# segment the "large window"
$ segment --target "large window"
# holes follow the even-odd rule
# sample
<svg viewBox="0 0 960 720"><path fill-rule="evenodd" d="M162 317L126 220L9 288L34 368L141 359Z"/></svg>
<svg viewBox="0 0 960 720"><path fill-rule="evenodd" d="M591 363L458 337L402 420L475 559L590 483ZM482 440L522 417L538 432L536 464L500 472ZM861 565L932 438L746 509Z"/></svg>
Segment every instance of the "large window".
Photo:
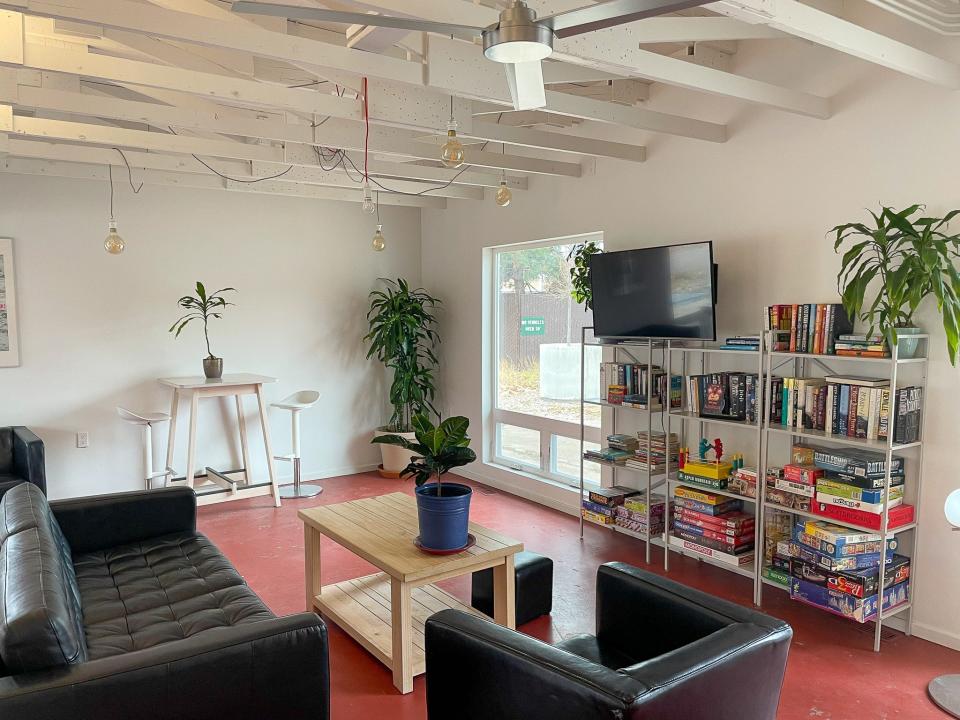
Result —
<svg viewBox="0 0 960 720"><path fill-rule="evenodd" d="M549 479L575 484L579 481L580 397L580 341L582 328L592 326L592 315L570 297L570 252L579 241L603 239L596 235L581 237L497 248L493 253L493 364L495 374L492 403L495 428L492 451L495 462ZM586 397L599 396L600 347L586 347L584 375ZM600 406L585 405L586 445L595 449L599 440ZM599 466L587 462L584 477L590 483L599 483Z"/></svg>

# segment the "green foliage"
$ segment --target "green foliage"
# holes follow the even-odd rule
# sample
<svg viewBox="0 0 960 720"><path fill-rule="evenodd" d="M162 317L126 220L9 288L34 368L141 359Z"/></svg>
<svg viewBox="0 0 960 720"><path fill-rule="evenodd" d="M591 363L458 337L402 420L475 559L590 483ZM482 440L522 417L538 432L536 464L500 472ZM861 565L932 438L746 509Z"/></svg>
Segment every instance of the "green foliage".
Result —
<svg viewBox="0 0 960 720"><path fill-rule="evenodd" d="M450 469L468 464L477 459L474 451L469 447L470 439L467 435L469 420L463 416L450 417L434 426L426 414L419 414L414 417L412 422L415 435L415 442L399 435L384 435L374 438L373 442L400 446L416 454L406 468L401 472L401 476L413 476L417 487L436 477L438 485L438 496L442 491L442 475L447 473Z"/></svg>
<svg viewBox="0 0 960 720"><path fill-rule="evenodd" d="M896 343L896 328L909 326L919 305L928 294L934 297L943 320L950 362L955 365L960 341L960 277L955 262L960 255L960 235L946 233L946 226L960 211L955 209L942 218L913 217L925 209L920 205L913 205L902 210L882 207L879 215L870 211L874 225L859 223L842 224L831 230L835 237L834 250L839 253L845 245L837 284L848 316L869 322L871 334L877 328ZM880 283L876 297L867 305L866 298L868 288L874 281Z"/></svg>
<svg viewBox="0 0 960 720"><path fill-rule="evenodd" d="M440 301L426 293L422 288L412 289L405 280L384 280L387 286L385 290L374 290L370 294L371 305L367 315L370 331L364 338L370 345L366 358L375 357L394 373L390 389L390 400L393 410L388 429L394 432L411 432L413 417L429 410L435 412L432 403L435 395L434 374L438 361L434 353L439 337L434 328L436 322L433 312Z"/></svg>
<svg viewBox="0 0 960 720"><path fill-rule="evenodd" d="M589 257L603 252L602 247L593 240L575 245L568 256L568 260L572 260L574 265L570 269L571 295L576 302L584 305L585 310L592 309L592 293L589 270Z"/></svg>
<svg viewBox="0 0 960 720"><path fill-rule="evenodd" d="M534 281L541 280L544 291L560 294L564 291L567 266L563 255L556 246L541 247L503 252L498 255L499 273L501 283L511 283L516 294L523 293L534 286Z"/></svg>
<svg viewBox="0 0 960 720"><path fill-rule="evenodd" d="M195 296L188 295L181 297L178 301L178 305L189 312L181 317L169 328L169 332L174 332L177 338L186 326L194 320L202 320L206 345L209 357L214 357L210 347L208 331L208 323L211 318L222 319L222 308L235 304L226 301L222 294L229 291L237 292L235 288L229 287L218 290L208 296L204 286L200 281L196 282Z"/></svg>

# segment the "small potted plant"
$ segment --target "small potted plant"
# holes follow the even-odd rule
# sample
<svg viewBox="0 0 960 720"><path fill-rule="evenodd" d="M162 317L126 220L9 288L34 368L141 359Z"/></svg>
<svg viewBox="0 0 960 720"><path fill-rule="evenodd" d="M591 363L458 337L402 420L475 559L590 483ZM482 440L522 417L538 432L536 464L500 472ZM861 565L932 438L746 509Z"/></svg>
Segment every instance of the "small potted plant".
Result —
<svg viewBox="0 0 960 720"><path fill-rule="evenodd" d="M923 205L913 205L902 210L882 206L879 215L871 211L873 225L850 223L836 226L831 232L835 237L834 250L843 253L838 285L844 306L851 319L857 318L869 324L868 336L878 329L892 346L897 345L899 358L910 358L916 353L918 338L903 337L922 332L914 323L914 314L926 296L935 297L945 331L950 362L955 365L960 338L960 274L954 264L960 256L960 236L947 233L946 226L960 211L955 209L942 218L922 217ZM876 297L868 304L866 298L868 288L875 280L878 284Z"/></svg>
<svg viewBox="0 0 960 720"><path fill-rule="evenodd" d="M440 339L434 327L436 322L433 311L441 302L422 289L414 289L403 279L382 281L387 285L383 290L375 290L370 293L371 304L367 316L369 332L364 339L370 343L367 358L375 357L393 373L389 394L390 403L393 408L389 423L374 430L374 436L389 434L401 435L410 440L414 439L413 419L416 415L435 411L432 404L435 394L434 373L438 363L434 350ZM379 472L386 477L397 478L410 461L410 454L401 446L381 445L382 465Z"/></svg>
<svg viewBox="0 0 960 720"><path fill-rule="evenodd" d="M208 329L209 320L213 318L222 319L222 310L227 306L235 304L226 301L221 293L237 291L231 287L224 288L208 295L203 284L197 280L195 294L179 298L178 305L189 312L181 317L170 327L169 332L174 332L177 338L184 328L194 320L202 320L205 340L208 354L203 360L204 375L210 379L218 379L222 377L223 367L223 362L222 358L214 356L211 350Z"/></svg>
<svg viewBox="0 0 960 720"><path fill-rule="evenodd" d="M583 305L585 311L592 308L592 289L589 268L590 256L604 252L596 242L591 240L574 246L566 258L574 263L570 269L571 287L571 296L578 303Z"/></svg>
<svg viewBox="0 0 960 720"><path fill-rule="evenodd" d="M417 486L416 495L420 533L417 544L428 552L450 553L465 549L469 542L469 509L472 489L463 483L442 483L442 476L453 468L469 464L477 458L470 446L470 439L467 435L470 420L461 416L447 418L434 426L427 414L418 414L413 418L414 440L395 434L381 435L372 439L374 443L401 447L409 454L413 454L408 465L401 472L401 476L412 476Z"/></svg>

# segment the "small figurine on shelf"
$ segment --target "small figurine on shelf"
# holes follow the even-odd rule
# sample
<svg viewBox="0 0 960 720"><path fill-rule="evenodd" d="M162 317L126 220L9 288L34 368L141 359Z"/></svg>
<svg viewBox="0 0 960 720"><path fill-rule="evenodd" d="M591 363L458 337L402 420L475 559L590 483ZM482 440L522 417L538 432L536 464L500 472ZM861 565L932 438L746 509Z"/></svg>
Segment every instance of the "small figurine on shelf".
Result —
<svg viewBox="0 0 960 720"><path fill-rule="evenodd" d="M723 462L723 442L717 438L711 443L705 439L701 439L698 449L699 458L695 460L691 459L688 451L681 453L680 469L688 474L719 480L726 479L733 470L733 463ZM707 451L713 451L715 457L711 460L707 459Z"/></svg>
<svg viewBox="0 0 960 720"><path fill-rule="evenodd" d="M717 438L715 439L713 444L710 444L705 438L701 438L699 448L699 457L702 462L706 462L706 454L709 450L713 450L715 454L715 462L719 464L723 455L723 447L721 439Z"/></svg>

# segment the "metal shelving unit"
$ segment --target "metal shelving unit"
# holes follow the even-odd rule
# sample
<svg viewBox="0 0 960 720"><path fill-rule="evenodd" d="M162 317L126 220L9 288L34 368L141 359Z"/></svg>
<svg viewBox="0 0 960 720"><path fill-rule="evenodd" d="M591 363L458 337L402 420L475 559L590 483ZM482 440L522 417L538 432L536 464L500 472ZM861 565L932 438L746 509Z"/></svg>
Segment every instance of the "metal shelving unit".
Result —
<svg viewBox="0 0 960 720"><path fill-rule="evenodd" d="M914 335L909 337L923 340L924 357L898 358L898 344L892 345L890 358L870 358L772 351L770 337L766 332L764 336L767 348L760 472L758 479L759 504L758 509L758 578L756 604L761 605L763 585L784 589L782 585L762 577L763 548L766 512L777 511L828 522L862 532L879 533L885 543L895 536L907 533L912 535L911 556L916 557L918 544L917 521L894 528L889 527L889 504L892 458L895 452L914 451L916 466L916 488L913 503L917 514L921 504L923 451L922 436L925 425L927 370L926 347L929 335ZM899 372L902 367L918 367L921 375L917 383L923 391L919 441L900 445L894 442L893 400L891 399L889 432L886 440L868 440L835 435L807 429L779 426L770 422L770 404L772 378L779 369L791 361L795 377L805 377L813 365L826 374L840 375L830 364L844 363L846 367L888 368L889 386L892 394L898 387ZM766 473L771 435L789 435L792 443L801 440L866 449L885 453L884 501L880 530L829 518L809 512L786 508L766 500ZM911 565L909 594L905 602L884 611L882 600L885 589L884 571L879 573L877 612L874 622L874 651L879 652L883 622L888 618L906 613L905 630L909 636L912 629L916 566Z"/></svg>
<svg viewBox="0 0 960 720"><path fill-rule="evenodd" d="M673 353L680 354L679 374L683 379L681 394L681 408L685 406L687 391L686 379L691 370L690 365L699 360L698 374L710 373L709 358L714 355L729 356L743 356L756 362L758 404L763 380L764 352L760 351L729 350L707 343L692 344L688 342L678 343L670 340L667 344L666 370L669 377L673 375ZM697 444L705 435L707 426L735 427L752 435L752 447L738 445L737 452L752 450L755 454L758 470L758 487L760 480L759 470L762 436L762 426L760 422L752 422L723 418L702 417L692 410L670 408L668 413L665 432L667 440L667 472L670 472L670 433L674 422L679 423L680 447L690 446L686 439L688 426L695 425L697 433ZM754 505L756 517L754 533L754 561L751 566L738 567L717 561L693 551L685 551L669 544L672 529L669 521L665 523L663 542L666 549L664 555L664 569L669 572L670 552L676 552L752 579L754 583L754 598L758 596L757 588L762 555L760 541L760 513L758 499L725 490L707 488L705 491L741 500ZM672 479L667 482L668 501L674 486L683 485L696 489L704 489L697 486Z"/></svg>
<svg viewBox="0 0 960 720"><path fill-rule="evenodd" d="M614 356L612 362L620 362L620 355L626 355L627 361L646 366L648 379L652 376L654 348L665 347L663 343L651 338L624 339L614 343L602 343L587 340L588 332L592 332L593 327L583 327L581 331L580 376L580 459L579 486L581 502L585 496L584 463L591 461L584 458L585 444L585 406L591 404L609 408L612 412L612 417L610 434L617 433L617 412L624 411L646 415L646 440L649 453L653 427L653 417L660 409L649 410L650 394L648 389L648 407L625 406L611 403L602 398L585 398L585 347L594 345L612 349ZM646 521L647 533L639 533L616 525L598 526L643 540L646 546L646 563L651 562L651 545L663 545L659 533L651 536L649 532L651 517L650 510L653 490L666 485L666 473L654 473L650 469L642 470L609 463L597 462L603 466L610 467L614 475L614 485L618 473L625 472L641 476L645 481L641 489L647 498ZM647 351L646 362L639 360L632 351ZM580 513L580 537L582 540L585 520Z"/></svg>

